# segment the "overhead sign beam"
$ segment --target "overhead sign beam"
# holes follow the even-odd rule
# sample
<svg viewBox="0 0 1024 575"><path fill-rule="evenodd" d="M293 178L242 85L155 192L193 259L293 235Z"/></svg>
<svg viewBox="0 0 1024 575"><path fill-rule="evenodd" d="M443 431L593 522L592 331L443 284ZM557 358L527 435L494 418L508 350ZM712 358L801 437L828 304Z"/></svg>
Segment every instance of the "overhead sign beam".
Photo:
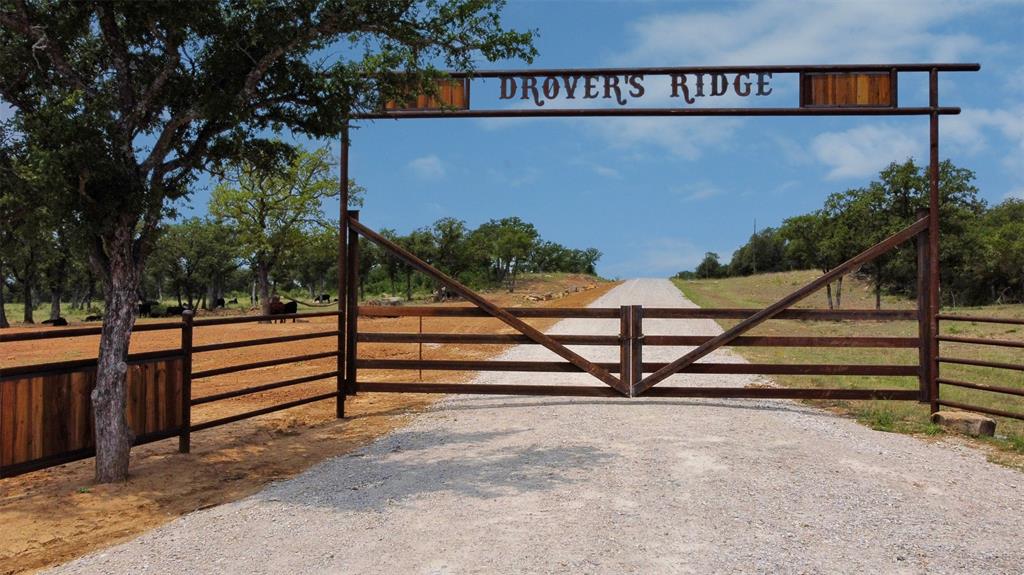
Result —
<svg viewBox="0 0 1024 575"><path fill-rule="evenodd" d="M960 108L931 106L899 107L897 87L899 72L951 72L980 70L980 64L873 64L868 65L744 66L551 69L478 71L471 73L451 73L438 84L437 96L417 96L404 106L388 101L380 111L356 116L363 119L546 117L673 116L756 116L951 115L960 113ZM776 92L776 75L798 75L799 103L791 107L758 105ZM513 104L506 108L473 109L470 100L470 83L484 79L499 79L498 91L492 101ZM720 98L730 105L718 107L703 105ZM659 104L670 102L671 106L642 106L653 101ZM737 106L736 101L753 103L749 106Z"/></svg>

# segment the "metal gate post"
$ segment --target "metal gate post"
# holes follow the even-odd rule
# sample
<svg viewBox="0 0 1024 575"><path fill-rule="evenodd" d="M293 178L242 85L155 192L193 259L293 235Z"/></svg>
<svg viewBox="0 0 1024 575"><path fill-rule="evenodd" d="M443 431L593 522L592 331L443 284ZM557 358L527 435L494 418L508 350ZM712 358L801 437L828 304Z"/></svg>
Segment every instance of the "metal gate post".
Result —
<svg viewBox="0 0 1024 575"><path fill-rule="evenodd" d="M348 284L346 288L348 300L346 318L346 354L345 365L346 395L356 395L356 383L357 371L356 367L357 355L357 348L359 279L359 237L357 232L349 226L347 267L348 265L347 276ZM349 210L349 220L359 222L359 210Z"/></svg>
<svg viewBox="0 0 1024 575"><path fill-rule="evenodd" d="M194 310L187 309L182 312L183 324L181 334L182 362L181 407L181 418L179 436L179 453L190 453L191 413L191 397L193 326Z"/></svg>
<svg viewBox="0 0 1024 575"><path fill-rule="evenodd" d="M938 72L937 68L932 68L929 74L930 140L929 195L929 224L928 228L929 250L928 282L929 326L929 368L928 372L930 387L931 413L939 411L939 365L938 361L939 345L937 338L939 334L938 321L941 300L940 287L940 207L939 172L940 168L939 155L939 119Z"/></svg>
<svg viewBox="0 0 1024 575"><path fill-rule="evenodd" d="M642 326L643 316L643 309L642 305L632 305L630 308L630 364L631 362L629 383L630 397L636 396L634 389L636 385L643 377L643 330Z"/></svg>
<svg viewBox="0 0 1024 575"><path fill-rule="evenodd" d="M929 294L930 263L929 258L929 236L927 228L916 236L917 261L917 308L919 363L919 402L931 402L931 372L933 360L930 354L932 338L931 329ZM917 215L918 219L928 217L928 209L919 209Z"/></svg>
<svg viewBox="0 0 1024 575"><path fill-rule="evenodd" d="M629 397L635 397L634 388L643 377L642 362L643 331L642 326L643 310L641 305L631 305L629 306L620 306L620 377L623 383L629 391Z"/></svg>
<svg viewBox="0 0 1024 575"><path fill-rule="evenodd" d="M346 264L348 229L349 179L349 127L347 122L342 126L341 137L341 147L339 157L339 223L337 269L337 277L338 291L337 304L338 314L337 318L336 399L336 418L345 418L345 396L347 392L345 385L346 366L345 361L345 336L347 296L346 289Z"/></svg>
<svg viewBox="0 0 1024 575"><path fill-rule="evenodd" d="M622 305L619 312L620 326L619 340L620 344L620 367L619 376L626 388L630 390L630 398L632 394L631 360L630 362L631 343L629 337L631 326L630 315L631 307Z"/></svg>

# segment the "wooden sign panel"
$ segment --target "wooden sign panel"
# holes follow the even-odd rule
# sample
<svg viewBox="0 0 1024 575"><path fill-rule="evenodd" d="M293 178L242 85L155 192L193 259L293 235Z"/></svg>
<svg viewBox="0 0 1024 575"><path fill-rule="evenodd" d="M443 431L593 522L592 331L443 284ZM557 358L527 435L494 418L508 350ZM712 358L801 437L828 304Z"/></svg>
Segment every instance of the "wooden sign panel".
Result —
<svg viewBox="0 0 1024 575"><path fill-rule="evenodd" d="M456 79L439 80L437 86L438 96L418 95L415 101L402 102L390 101L386 102L384 109L394 111L430 110L454 109L459 110L469 109L469 83L466 78Z"/></svg>
<svg viewBox="0 0 1024 575"><path fill-rule="evenodd" d="M95 384L95 366L75 371L22 376L0 381L0 477L23 472L26 464L36 468L89 456L93 447L93 423L90 394ZM127 376L127 420L136 435L136 443L164 436L177 431L181 424L182 380L183 368L181 356L129 365Z"/></svg>
<svg viewBox="0 0 1024 575"><path fill-rule="evenodd" d="M801 73L801 86L800 107L897 107L897 82L895 73L887 72L844 72L842 73Z"/></svg>

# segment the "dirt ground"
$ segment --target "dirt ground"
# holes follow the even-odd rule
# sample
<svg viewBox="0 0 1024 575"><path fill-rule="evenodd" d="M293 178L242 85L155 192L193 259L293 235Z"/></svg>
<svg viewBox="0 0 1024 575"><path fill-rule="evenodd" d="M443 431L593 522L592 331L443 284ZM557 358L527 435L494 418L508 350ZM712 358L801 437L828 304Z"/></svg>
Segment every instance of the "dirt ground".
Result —
<svg viewBox="0 0 1024 575"><path fill-rule="evenodd" d="M190 512L243 498L272 481L288 478L325 459L351 451L402 425L415 413L437 400L437 396L402 394L362 394L346 401L348 419L334 419L334 401L319 402L196 433L192 437L192 454L180 455L174 438L133 449L130 480L124 484L99 486L92 483L93 461L89 459L0 481L0 573L18 573L53 565L124 540ZM524 296L594 285L593 277L571 276L562 278L526 282L517 294L495 293L488 297L504 306L583 307L611 289L616 283L603 283L555 300L533 303ZM335 364L331 358L249 371L194 381L193 392L195 397L332 370ZM8 366L94 357L98 337L79 338L4 344L0 360ZM330 391L336 383L331 379L193 407L193 423L200 422ZM194 370L332 350L336 338L326 338L197 354L194 358ZM334 327L334 318L312 318L302 322L279 324L243 324L195 328L195 345L328 330ZM490 333L511 331L495 320L479 318L423 318L423 332ZM424 359L480 359L500 354L507 346L489 345L464 346L427 344L421 349ZM421 353L417 344L360 344L360 358L414 359ZM177 331L142 332L133 336L133 353L179 346ZM421 328L418 318L361 319L362 332L415 332ZM419 381L418 372L386 370L362 370L359 378L380 381ZM423 372L423 381L461 382L469 379L469 372ZM557 320L529 320L532 325L545 329Z"/></svg>

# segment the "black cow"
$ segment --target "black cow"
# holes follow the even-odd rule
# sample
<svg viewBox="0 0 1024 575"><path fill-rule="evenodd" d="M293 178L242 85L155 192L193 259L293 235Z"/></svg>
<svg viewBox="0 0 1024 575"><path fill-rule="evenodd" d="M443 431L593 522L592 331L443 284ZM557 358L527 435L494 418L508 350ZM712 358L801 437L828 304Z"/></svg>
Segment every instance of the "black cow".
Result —
<svg viewBox="0 0 1024 575"><path fill-rule="evenodd" d="M138 303L137 306L137 315L140 317L151 317L154 308L159 306L159 302L150 300L149 300Z"/></svg>
<svg viewBox="0 0 1024 575"><path fill-rule="evenodd" d="M50 325L54 327L58 327L67 326L68 324L67 320L62 317L57 317L59 318L49 319L40 323Z"/></svg>
<svg viewBox="0 0 1024 575"><path fill-rule="evenodd" d="M227 301L226 303L229 304L238 304L238 302L237 298L233 298L233 299Z"/></svg>
<svg viewBox="0 0 1024 575"><path fill-rule="evenodd" d="M85 322L102 321L103 317L102 315L87 315L84 320Z"/></svg>
<svg viewBox="0 0 1024 575"><path fill-rule="evenodd" d="M321 294L314 298L314 302L319 303L328 303L332 300L331 299L329 294Z"/></svg>
<svg viewBox="0 0 1024 575"><path fill-rule="evenodd" d="M180 316L187 307L181 306L168 306L165 311L165 317Z"/></svg>
<svg viewBox="0 0 1024 575"><path fill-rule="evenodd" d="M215 308L224 308L226 303L224 298L220 297L215 299Z"/></svg>

